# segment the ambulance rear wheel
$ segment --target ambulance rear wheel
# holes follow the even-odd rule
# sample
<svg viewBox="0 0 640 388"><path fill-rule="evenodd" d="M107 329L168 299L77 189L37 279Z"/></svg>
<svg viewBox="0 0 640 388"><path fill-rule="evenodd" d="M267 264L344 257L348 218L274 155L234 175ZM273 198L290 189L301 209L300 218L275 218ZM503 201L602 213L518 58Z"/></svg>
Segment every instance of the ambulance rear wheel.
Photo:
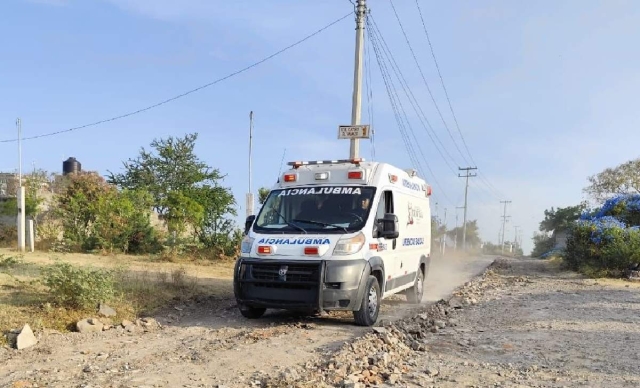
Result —
<svg viewBox="0 0 640 388"><path fill-rule="evenodd" d="M415 281L414 286L406 291L407 301L413 304L420 304L424 293L424 275L421 267L420 269L419 267Z"/></svg>
<svg viewBox="0 0 640 388"><path fill-rule="evenodd" d="M378 318L381 301L381 297L380 286L376 277L372 275L370 275L367 280L365 291L359 311L354 311L353 313L356 324L360 326L373 326Z"/></svg>
<svg viewBox="0 0 640 388"><path fill-rule="evenodd" d="M241 315L246 318L251 319L257 319L263 316L266 311L266 308L258 308L245 305L240 305L239 308Z"/></svg>

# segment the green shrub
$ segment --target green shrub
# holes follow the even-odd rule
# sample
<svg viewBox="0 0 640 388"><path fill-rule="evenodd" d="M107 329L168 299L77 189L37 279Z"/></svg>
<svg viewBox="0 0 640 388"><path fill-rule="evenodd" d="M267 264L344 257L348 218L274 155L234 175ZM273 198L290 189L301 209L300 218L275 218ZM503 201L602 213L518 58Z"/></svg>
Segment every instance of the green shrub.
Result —
<svg viewBox="0 0 640 388"><path fill-rule="evenodd" d="M23 263L23 261L21 257L11 256L7 256L0 254L0 270L2 270L12 268L18 265Z"/></svg>
<svg viewBox="0 0 640 388"><path fill-rule="evenodd" d="M17 244L17 228L14 226L8 226L0 225L0 246L5 247L11 247Z"/></svg>
<svg viewBox="0 0 640 388"><path fill-rule="evenodd" d="M87 308L95 305L101 302L107 301L113 298L115 294L115 285L113 272L99 269L91 269L76 267L67 263L57 263L45 269L43 279L44 284L49 287L51 296L54 302L62 306L74 308Z"/></svg>
<svg viewBox="0 0 640 388"><path fill-rule="evenodd" d="M576 270L591 276L619 276L634 263L640 262L640 231L636 228L623 228L615 226L603 228L591 223L584 222L578 224L572 229L567 241L567 246L564 260L571 269Z"/></svg>
<svg viewBox="0 0 640 388"><path fill-rule="evenodd" d="M534 247L531 254L532 257L540 257L554 248L555 242L553 237L551 237L544 233L540 233L535 235L533 239L534 243Z"/></svg>

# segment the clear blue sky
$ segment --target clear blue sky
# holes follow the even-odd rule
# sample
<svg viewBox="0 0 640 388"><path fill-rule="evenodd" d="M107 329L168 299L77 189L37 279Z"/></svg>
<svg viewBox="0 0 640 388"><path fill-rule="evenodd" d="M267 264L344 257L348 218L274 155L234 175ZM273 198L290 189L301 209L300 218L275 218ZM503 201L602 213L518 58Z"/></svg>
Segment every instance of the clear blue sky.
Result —
<svg viewBox="0 0 640 388"><path fill-rule="evenodd" d="M522 226L526 251L531 248L531 237L546 207L578 204L588 175L638 156L640 114L637 108L640 85L640 51L634 49L640 39L640 3L635 1L462 1L440 2L421 0L421 5L451 100L470 151L484 177L502 193L494 196L476 177L470 191L470 219L479 219L483 238L497 241L501 215L500 198L512 200L506 238L513 238L513 224ZM351 11L349 0L313 1L114 0L94 1L66 0L6 0L0 18L0 130L2 139L15 138L15 118L22 117L24 137L73 127L141 108L211 81L259 60ZM337 125L350 122L353 66L354 23L351 17L305 43L243 74L169 104L129 118L23 144L24 165L60 171L63 158L75 155L87 170L119 170L122 160L134 156L154 138L199 131L198 155L227 175L224 183L233 189L244 216L244 194L247 189L247 131L249 110L255 111L254 186L271 186L276 179L285 147L287 160L347 157L349 144L336 140ZM463 164L429 98L388 1L369 0L371 10L398 63L441 140L459 165ZM376 159L408 167L411 163L404 149L378 68L372 63ZM448 225L454 226L454 206L462 206L463 182L448 169L404 99L413 127L428 161L441 186L434 189L440 217L448 207ZM445 119L459 141L413 0L395 0L396 7ZM0 143L0 171L17 168L17 143ZM361 155L370 158L370 145L365 142ZM365 99L362 120L368 121Z"/></svg>

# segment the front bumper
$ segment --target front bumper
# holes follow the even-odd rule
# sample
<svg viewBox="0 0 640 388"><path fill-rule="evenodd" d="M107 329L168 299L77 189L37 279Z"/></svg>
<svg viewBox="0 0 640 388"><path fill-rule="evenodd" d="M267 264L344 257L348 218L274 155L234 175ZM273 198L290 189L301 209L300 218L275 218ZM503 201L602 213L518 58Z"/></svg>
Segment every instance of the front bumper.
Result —
<svg viewBox="0 0 640 388"><path fill-rule="evenodd" d="M234 292L238 303L254 307L275 308L293 310L319 311L324 310L359 310L366 283L362 281L365 271L369 268L366 260L321 260L311 261L307 259L303 260L271 260L244 258L238 258L234 274Z"/></svg>

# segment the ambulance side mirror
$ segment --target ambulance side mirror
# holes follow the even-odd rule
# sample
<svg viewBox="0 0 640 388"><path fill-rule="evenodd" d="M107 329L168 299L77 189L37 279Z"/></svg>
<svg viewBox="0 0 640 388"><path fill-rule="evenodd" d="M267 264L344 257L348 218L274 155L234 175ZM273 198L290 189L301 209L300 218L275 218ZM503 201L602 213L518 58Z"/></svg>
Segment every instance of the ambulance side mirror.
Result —
<svg viewBox="0 0 640 388"><path fill-rule="evenodd" d="M396 215L392 213L386 213L382 218L377 220L378 226L378 236L387 239L395 239L399 237L398 219Z"/></svg>
<svg viewBox="0 0 640 388"><path fill-rule="evenodd" d="M256 216L255 215L251 215L249 216L248 216L245 222L244 233L244 235L247 235L256 218Z"/></svg>

